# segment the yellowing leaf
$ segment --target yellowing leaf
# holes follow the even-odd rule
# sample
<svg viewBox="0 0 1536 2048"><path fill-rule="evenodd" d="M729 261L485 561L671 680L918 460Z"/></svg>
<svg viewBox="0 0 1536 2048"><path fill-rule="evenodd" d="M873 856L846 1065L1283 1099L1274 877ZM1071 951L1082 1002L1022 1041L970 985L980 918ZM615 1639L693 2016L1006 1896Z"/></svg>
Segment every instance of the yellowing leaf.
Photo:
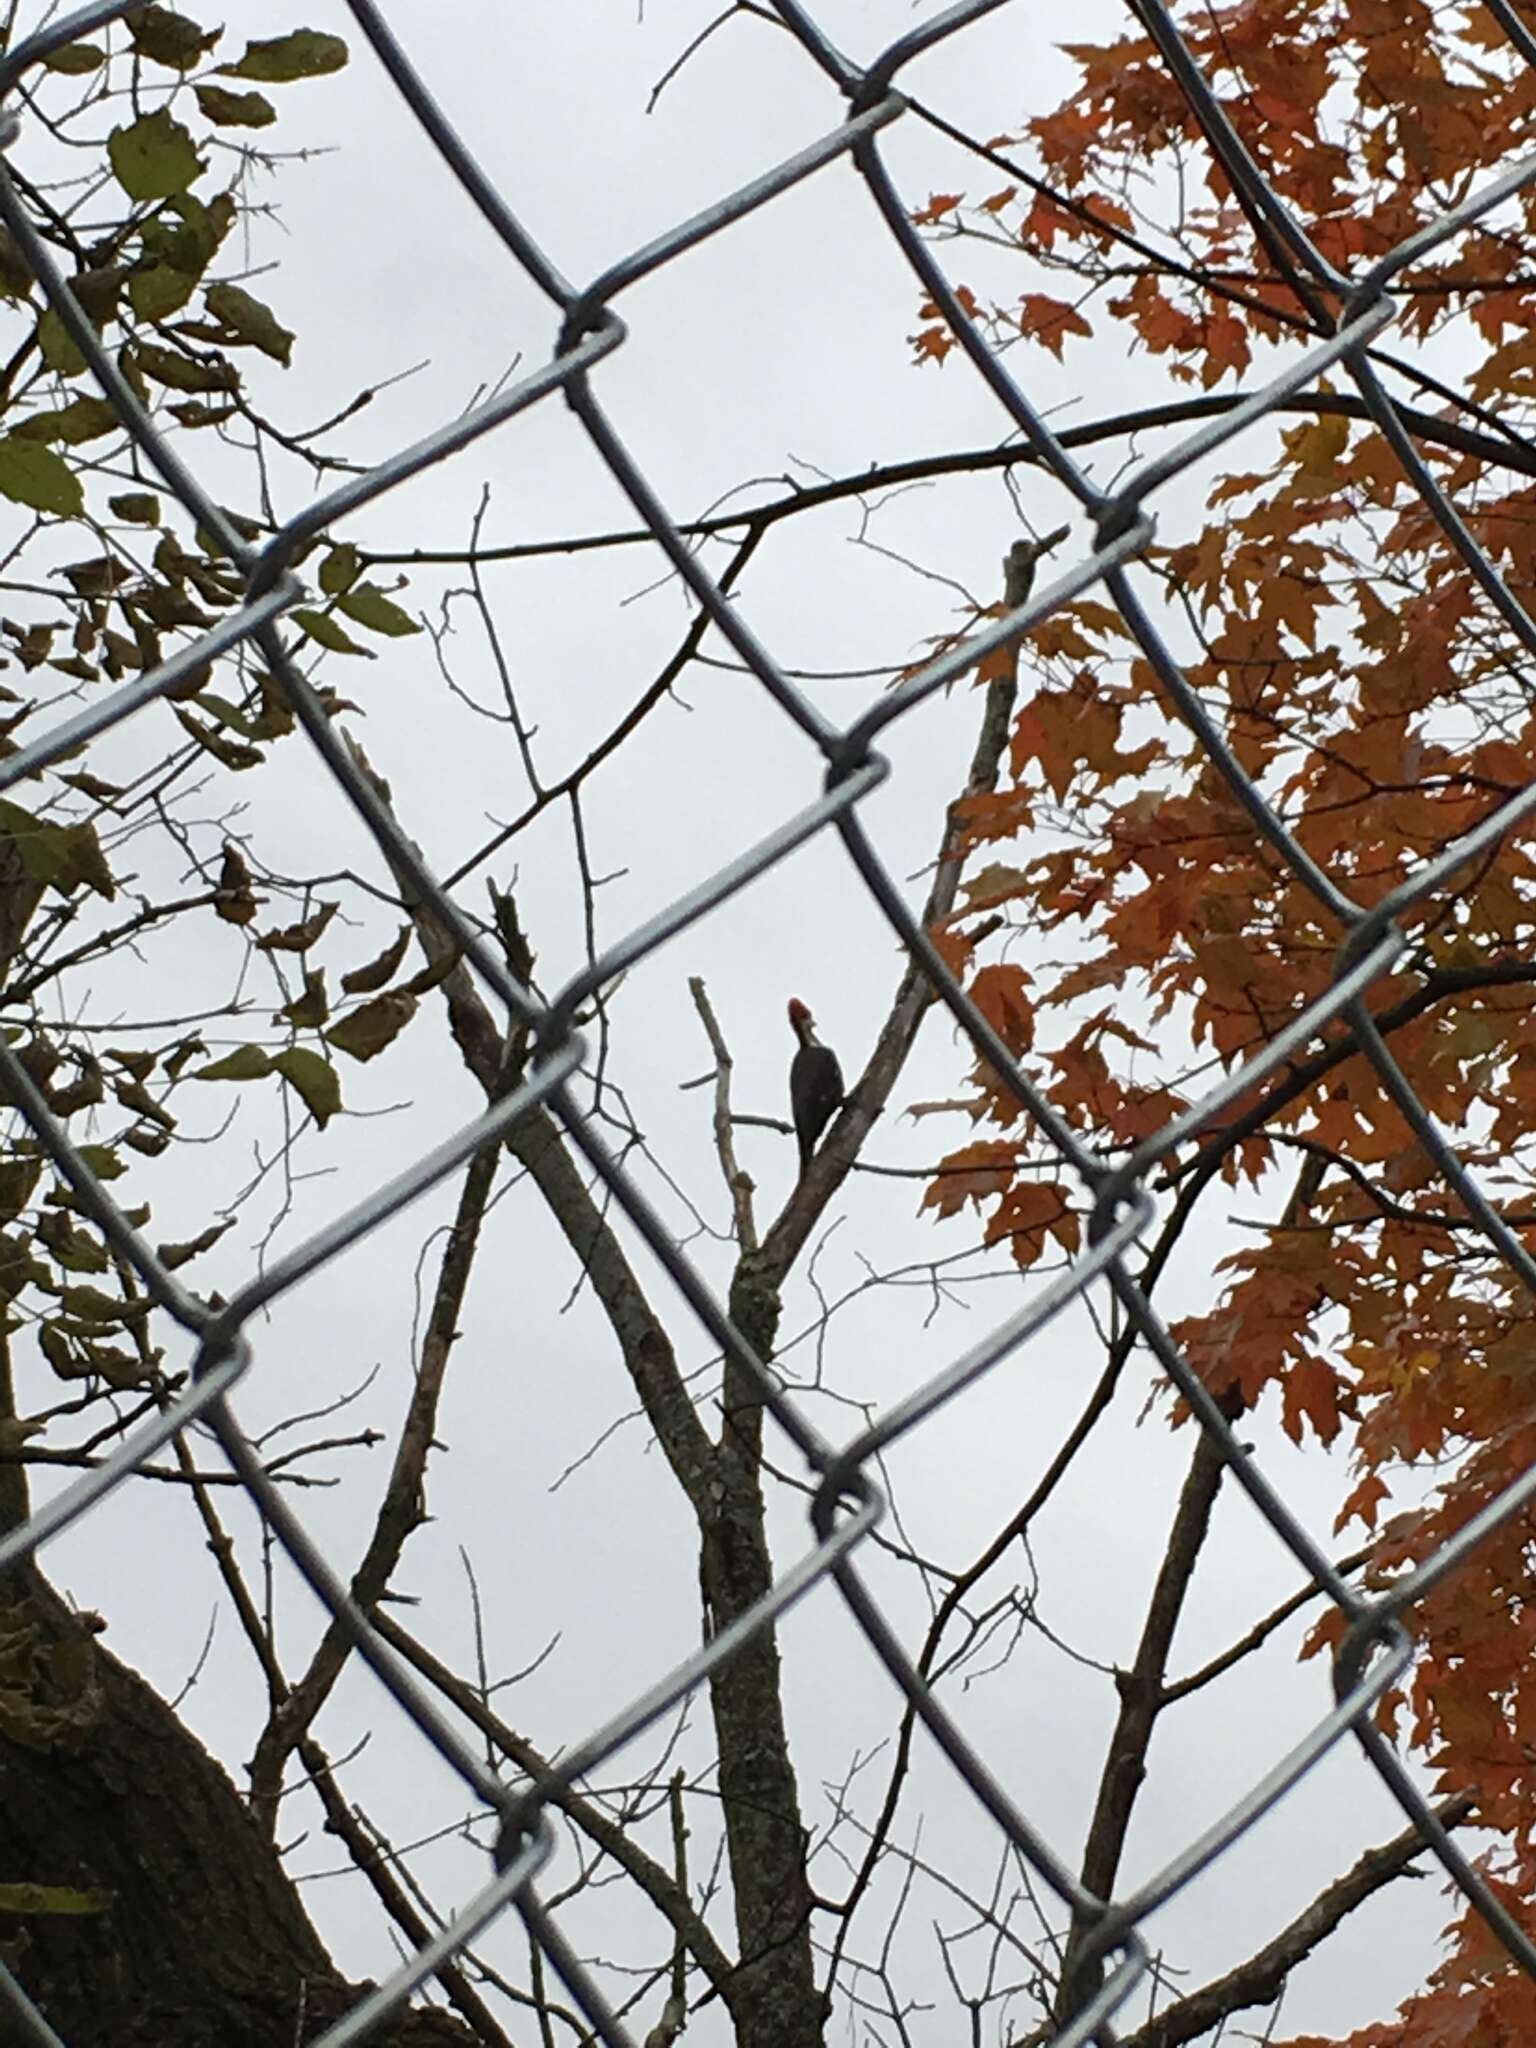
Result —
<svg viewBox="0 0 1536 2048"><path fill-rule="evenodd" d="M384 951L363 966L343 974L341 982L342 989L349 994L371 993L383 987L399 967L409 943L412 927L406 925L401 927L396 937Z"/></svg>
<svg viewBox="0 0 1536 2048"><path fill-rule="evenodd" d="M298 997L281 1008L279 1015L298 1028L313 1029L323 1025L329 1015L329 1002L325 984L325 971L322 966L306 973L304 989Z"/></svg>
<svg viewBox="0 0 1536 2048"><path fill-rule="evenodd" d="M260 748L246 745L228 738L214 727L206 725L192 716L179 704L172 704L174 715L197 745L227 767L237 772L255 767L264 759Z"/></svg>
<svg viewBox="0 0 1536 2048"><path fill-rule="evenodd" d="M305 1047L292 1046L277 1056L272 1064L294 1088L321 1128L343 1107L339 1077L334 1067L319 1054Z"/></svg>
<svg viewBox="0 0 1536 2048"><path fill-rule="evenodd" d="M254 346L286 367L290 363L294 334L281 326L266 304L234 284L220 283L208 287L204 301L209 312L224 328L233 343Z"/></svg>
<svg viewBox="0 0 1536 2048"><path fill-rule="evenodd" d="M333 616L310 608L299 607L289 615L307 637L328 650L333 652L374 657L372 651L356 643Z"/></svg>
<svg viewBox="0 0 1536 2048"><path fill-rule="evenodd" d="M374 585L357 584L337 597L337 607L354 620L375 631L390 636L414 635L422 630L420 624Z"/></svg>
<svg viewBox="0 0 1536 2048"><path fill-rule="evenodd" d="M389 1045L416 1013L416 999L404 990L383 994L360 1006L342 1019L325 1034L327 1041L360 1061L369 1061Z"/></svg>
<svg viewBox="0 0 1536 2048"><path fill-rule="evenodd" d="M274 1070L274 1060L264 1049L254 1044L247 1044L208 1064L192 1071L190 1079L209 1081L235 1080L242 1081L263 1078Z"/></svg>
<svg viewBox="0 0 1536 2048"><path fill-rule="evenodd" d="M209 1225L192 1240L163 1243L157 1247L157 1255L163 1265L174 1270L212 1248L235 1223L235 1217L231 1216L221 1222Z"/></svg>
<svg viewBox="0 0 1536 2048"><path fill-rule="evenodd" d="M306 920L264 935L255 942L259 950L271 952L302 952L316 944L340 906L333 900L321 904Z"/></svg>
<svg viewBox="0 0 1536 2048"><path fill-rule="evenodd" d="M237 93L209 84L199 84L194 88L201 112L213 125L258 128L270 125L276 120L276 110L264 95L256 92Z"/></svg>
<svg viewBox="0 0 1536 2048"><path fill-rule="evenodd" d="M233 366L223 358L201 359L139 340L135 345L130 359L142 373L173 389L189 392L209 392L226 391L238 388L240 378Z"/></svg>
<svg viewBox="0 0 1536 2048"><path fill-rule="evenodd" d="M0 1883L0 1910L13 1915L32 1917L79 1917L110 1913L115 1903L115 1896L110 1890L82 1888L23 1881Z"/></svg>
<svg viewBox="0 0 1536 2048"><path fill-rule="evenodd" d="M223 75L246 78L265 83L282 83L323 75L343 68L348 60L347 46L339 37L302 28L279 38L249 41L239 61L218 67Z"/></svg>
<svg viewBox="0 0 1536 2048"><path fill-rule="evenodd" d="M131 523L149 526L155 526L159 524L161 514L159 497L151 493L125 493L110 497L109 508L115 516Z"/></svg>

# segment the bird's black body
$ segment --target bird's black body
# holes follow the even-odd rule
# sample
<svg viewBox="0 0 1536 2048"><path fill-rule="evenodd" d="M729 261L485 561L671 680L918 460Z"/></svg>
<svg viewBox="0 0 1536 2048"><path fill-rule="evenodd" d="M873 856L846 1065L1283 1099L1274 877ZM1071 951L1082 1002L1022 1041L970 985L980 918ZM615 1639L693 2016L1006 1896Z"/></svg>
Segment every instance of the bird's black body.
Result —
<svg viewBox="0 0 1536 2048"><path fill-rule="evenodd" d="M811 1012L796 998L789 1003L789 1018L799 1042L790 1070L791 1109L799 1147L801 1175L805 1172L821 1133L844 1101L844 1084L836 1054L816 1040Z"/></svg>

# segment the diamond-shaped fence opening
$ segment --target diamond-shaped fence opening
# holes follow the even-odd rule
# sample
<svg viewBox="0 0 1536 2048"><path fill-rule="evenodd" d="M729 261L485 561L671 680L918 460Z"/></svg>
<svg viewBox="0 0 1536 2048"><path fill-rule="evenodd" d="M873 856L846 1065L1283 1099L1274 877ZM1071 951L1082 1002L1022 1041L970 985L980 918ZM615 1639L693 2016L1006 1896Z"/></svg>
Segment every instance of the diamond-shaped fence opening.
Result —
<svg viewBox="0 0 1536 2048"><path fill-rule="evenodd" d="M192 1429L213 1433L268 1532L327 1609L341 1654L360 1656L497 1827L486 1883L388 1979L314 2037L333 2047L380 2037L416 1991L462 1960L498 1915L517 1913L591 2039L633 2040L541 1889L562 1799L759 1641L806 1591L829 1584L983 1814L1080 1939L1050 2040L1101 2039L1152 1966L1144 1922L1179 1890L1197 1880L1336 1744L1355 1738L1432 1851L1517 1965L1536 1976L1536 1947L1379 1733L1374 1710L1412 1656L1404 1616L1536 1492L1536 1468L1510 1483L1436 1553L1373 1597L1338 1571L1256 1461L1138 1281L1129 1254L1152 1213L1150 1185L1186 1144L1312 1046L1331 1023L1348 1026L1444 1182L1518 1281L1536 1285L1531 1255L1458 1158L1401 1074L1367 1002L1370 987L1406 945L1397 919L1496 844L1536 806L1536 788L1511 794L1380 901L1358 904L1299 843L1202 701L1127 572L1150 541L1160 500L1175 480L1327 378L1351 384L1497 616L1530 655L1536 629L1427 466L1370 353L1399 315L1393 288L1403 274L1536 180L1536 157L1474 184L1398 246L1345 274L1331 263L1245 149L1161 0L1138 0L1134 11L1224 177L1268 235L1275 258L1328 313L1278 376L1100 487L1040 411L953 282L888 169L887 143L908 114L906 67L1009 0L958 0L860 67L839 53L795 0L768 9L846 98L845 119L582 284L569 282L444 118L406 49L426 28L350 0L351 13L409 112L515 268L550 301L558 329L552 353L387 461L318 490L305 512L259 543L242 536L194 465L168 443L67 281L34 194L0 168L0 208L18 254L160 485L239 571L240 602L168 659L108 688L0 761L0 789L9 792L179 690L214 658L240 646L267 675L433 945L458 1019L484 1023L484 1111L442 1131L414 1162L215 1304L194 1293L146 1239L14 1045L0 1045L7 1098L142 1293L196 1344L195 1365L180 1390L132 1423L113 1451L0 1539L0 1567L14 1568ZM815 1478L803 1549L646 1692L603 1702L597 1726L537 1772L504 1771L393 1637L387 1612L358 1604L233 1412L230 1393L261 1353L267 1308L445 1178L502 1147L551 1117L589 1173L601 1213L621 1218L685 1301L738 1398L765 1407ZM301 565L315 539L438 461L542 407L566 407L697 607L766 699L825 759L825 792L542 996L430 866L296 653L284 621L308 596ZM1248 1794L1132 1890L1105 1900L1086 1889L967 1736L870 1591L867 1546L884 1513L881 1455L1038 1335L1090 1290L1108 1299L1194 1412L1218 1476L1223 1467L1345 1621L1332 1706L1285 1758L1260 1761ZM723 1303L573 1086L592 1056L591 1005L618 976L811 843L836 840L911 964L895 1031L909 1034L935 997L1051 1144L1089 1222L1078 1256L963 1352L846 1441L831 1442L772 1366L746 1299ZM1228 793L1339 943L1330 988L1126 1156L1086 1144L967 994L869 836L864 805L892 774L880 745L919 705L1086 593L1111 602ZM1009 593L1009 609L836 723L791 679L660 500L602 401L600 368L627 345L626 292L833 167L862 179L873 233L889 235L1028 458L1078 507L1076 555ZM50 25L3 60L8 143L26 127L29 81L54 54L135 10L110 0ZM48 2018L0 1965L7 2039L56 2044ZM1518 55L1536 63L1530 35L1507 6L1490 8ZM787 1265L799 1224L764 1254Z"/></svg>

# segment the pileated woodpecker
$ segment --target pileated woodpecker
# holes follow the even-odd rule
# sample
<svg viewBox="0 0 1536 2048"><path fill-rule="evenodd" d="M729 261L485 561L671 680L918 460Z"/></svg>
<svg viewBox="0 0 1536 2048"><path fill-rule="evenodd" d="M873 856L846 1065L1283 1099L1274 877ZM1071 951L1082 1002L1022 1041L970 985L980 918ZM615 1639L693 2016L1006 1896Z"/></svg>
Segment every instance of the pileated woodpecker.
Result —
<svg viewBox="0 0 1536 2048"><path fill-rule="evenodd" d="M799 1145L801 1175L805 1172L822 1131L844 1101L844 1084L836 1054L817 1040L811 1012L803 1001L795 997L788 1002L788 1018L799 1043L790 1068L790 1095L793 1120Z"/></svg>
<svg viewBox="0 0 1536 2048"><path fill-rule="evenodd" d="M1064 525L1042 540L1019 540L1012 544L1004 561L1005 589L1004 604L1011 610L1027 602L1033 585L1037 563L1067 537L1070 529Z"/></svg>

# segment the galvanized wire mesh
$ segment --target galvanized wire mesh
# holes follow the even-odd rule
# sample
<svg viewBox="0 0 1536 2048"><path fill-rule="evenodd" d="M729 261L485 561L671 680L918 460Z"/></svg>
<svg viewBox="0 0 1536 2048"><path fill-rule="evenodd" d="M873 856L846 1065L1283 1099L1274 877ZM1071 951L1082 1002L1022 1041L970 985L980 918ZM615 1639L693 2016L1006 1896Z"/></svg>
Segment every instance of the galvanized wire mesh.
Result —
<svg viewBox="0 0 1536 2048"><path fill-rule="evenodd" d="M629 2038L540 1899L554 1789L579 1784L810 1588L828 1579L971 1795L1091 1938L1078 1964L1082 1998L1055 2038L1076 2045L1098 2034L1149 1969L1145 1919L1209 1865L1344 1736L1353 1735L1426 1843L1521 1966L1536 1976L1536 1948L1456 1845L1371 1719L1371 1708L1410 1662L1403 1614L1536 1492L1536 1470L1514 1482L1433 1556L1374 1599L1351 1585L1322 1553L1235 1435L1123 1261L1152 1208L1147 1179L1160 1162L1336 1021L1346 1023L1430 1157L1508 1267L1536 1292L1536 1267L1416 1099L1374 1024L1363 993L1406 944L1395 919L1536 806L1536 788L1503 804L1369 911L1350 899L1299 845L1227 745L1126 574L1153 531L1153 503L1172 480L1332 370L1346 374L1481 591L1532 656L1536 630L1423 462L1365 352L1394 317L1397 275L1536 179L1536 157L1493 179L1354 278L1330 264L1245 151L1159 0L1138 0L1138 13L1232 184L1262 222L1278 266L1314 309L1336 298L1339 318L1272 383L1101 491L1082 470L980 331L915 228L881 156L884 133L907 109L897 83L908 60L1008 1L959 0L861 68L837 52L798 0L773 0L774 13L849 102L844 123L578 288L563 276L460 141L372 0L349 0L352 15L466 198L562 316L552 358L489 401L317 500L258 550L248 545L149 419L83 313L0 164L0 214L145 460L242 572L245 601L212 631L0 763L2 791L171 690L201 663L248 640L283 691L329 773L389 861L450 931L487 995L535 1036L538 1058L520 1087L214 1309L186 1289L124 1217L17 1058L0 1042L2 1084L59 1171L156 1304L196 1338L197 1362L184 1393L0 1544L0 1569L32 1553L196 1421L214 1432L266 1523L420 1734L500 1820L488 1881L441 1933L322 2037L329 2048L362 2041L507 1908L520 1914L598 2037L617 2048ZM250 1328L261 1310L503 1134L534 1104L551 1109L721 1350L738 1365L817 1477L809 1548L758 1605L565 1754L546 1783L512 1788L475 1752L351 1600L232 1415L227 1396L254 1356ZM545 1004L517 982L427 868L351 755L278 631L284 612L305 594L292 564L312 539L433 463L543 402L564 400L690 593L778 708L825 756L825 795L616 944ZM821 833L837 833L874 901L977 1051L1008 1084L1076 1178L1091 1216L1087 1252L998 1327L848 1444L827 1442L745 1341L579 1106L570 1087L586 1052L576 1015L611 978ZM1036 1335L1086 1288L1107 1286L1209 1434L1233 1479L1349 1624L1334 1666L1335 1706L1214 1825L1126 1897L1094 1899L1016 1805L919 1674L866 1585L860 1552L884 1505L872 1475L879 1453ZM870 705L846 728L830 723L791 682L704 568L602 410L591 373L627 339L617 306L627 287L842 159L857 167L873 207L1014 429L1078 506L1093 544L1065 574ZM1240 806L1340 936L1330 992L1111 1171L1032 1084L937 954L866 836L859 805L889 772L877 744L886 728L1016 635L1096 585L1107 592ZM46 54L128 12L129 0L100 0L12 50L0 66L7 95ZM1 1966L9 2038L54 2045L59 2037ZM1536 43L1502 0L1487 2L1515 52L1536 65ZM4 114L0 146L16 138L17 116Z"/></svg>

